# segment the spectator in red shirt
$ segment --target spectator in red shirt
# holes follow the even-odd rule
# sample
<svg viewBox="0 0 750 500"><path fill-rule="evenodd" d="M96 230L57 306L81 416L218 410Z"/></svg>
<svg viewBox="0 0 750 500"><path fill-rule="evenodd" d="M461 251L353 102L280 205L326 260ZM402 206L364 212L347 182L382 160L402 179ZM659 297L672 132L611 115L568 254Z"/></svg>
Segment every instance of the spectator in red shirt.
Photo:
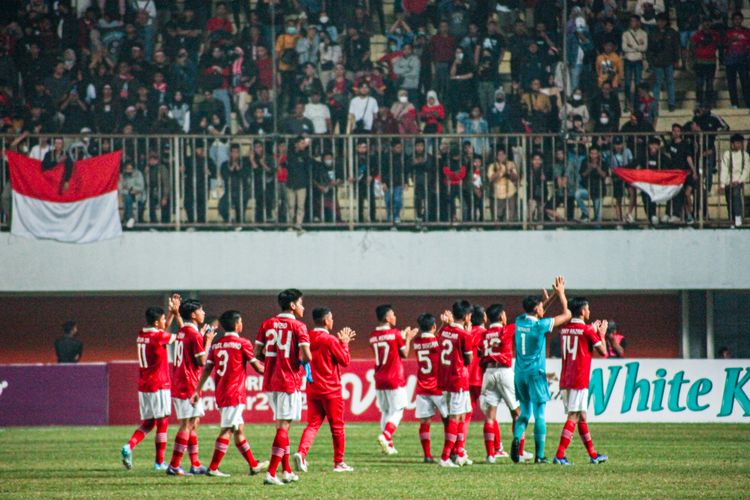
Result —
<svg viewBox="0 0 750 500"><path fill-rule="evenodd" d="M443 106L440 102L437 93L433 90L427 91L427 101L425 105L423 105L420 111L420 116L425 124L423 132L427 134L439 134L443 132L443 122L445 119L445 111Z"/></svg>
<svg viewBox="0 0 750 500"><path fill-rule="evenodd" d="M201 62L201 78L204 91L211 90L215 99L223 103L225 123L231 123L231 102L229 96L229 90L230 86L229 77L231 73L231 69L223 51L220 47L214 46L210 54L206 54Z"/></svg>
<svg viewBox="0 0 750 500"><path fill-rule="evenodd" d="M698 103L708 102L713 104L714 98L713 82L716 70L717 58L717 52L720 41L720 36L712 28L710 19L706 18L702 21L701 28L690 37L691 50L693 54L694 68L696 76L696 94Z"/></svg>
<svg viewBox="0 0 750 500"><path fill-rule="evenodd" d="M209 42L215 44L217 43L222 45L228 42L234 32L234 25L229 19L229 13L225 2L219 2L216 4L214 16L207 21L206 30Z"/></svg>
<svg viewBox="0 0 750 500"><path fill-rule="evenodd" d="M462 185L467 173L467 167L462 164L462 157L460 149L457 144L451 144L448 154L441 157L441 172L445 188L442 194L443 207L441 213L441 221L457 222L456 213L456 201L462 202ZM468 202L463 199L463 203Z"/></svg>
<svg viewBox="0 0 750 500"><path fill-rule="evenodd" d="M742 12L735 12L732 16L732 28L726 31L723 42L724 58L728 87L731 103L733 108L737 108L739 104L736 79L739 77L746 108L750 106L750 76L748 62L750 55L750 29L746 28L742 26L744 18Z"/></svg>
<svg viewBox="0 0 750 500"><path fill-rule="evenodd" d="M447 21L441 21L438 28L438 33L431 38L429 44L429 53L431 57L433 81L435 88L439 95L446 95L448 84L450 77L450 67L454 57L457 43L455 38L448 33L449 26Z"/></svg>

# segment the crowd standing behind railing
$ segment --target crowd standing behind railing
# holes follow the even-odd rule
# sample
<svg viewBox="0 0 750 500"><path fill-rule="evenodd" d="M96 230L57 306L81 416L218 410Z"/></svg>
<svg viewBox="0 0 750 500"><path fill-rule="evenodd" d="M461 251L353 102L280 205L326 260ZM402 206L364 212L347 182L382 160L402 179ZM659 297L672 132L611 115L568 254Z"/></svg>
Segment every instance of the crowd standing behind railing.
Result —
<svg viewBox="0 0 750 500"><path fill-rule="evenodd" d="M66 178L76 175L74 160L122 149L123 167L119 191L124 225L128 228L251 227L267 228L358 227L415 227L476 226L543 227L547 226L608 227L742 226L745 201L744 186L750 182L750 160L742 133L702 133L676 124L670 133L581 133L520 135L280 136L93 135L56 137L25 135L2 138L1 147L19 150L41 161L44 168L64 168ZM614 168L687 170L687 180L678 194L665 205L657 205L642 191L639 204L637 190L612 172ZM7 160L2 159L2 218L4 228L10 221L10 186Z"/></svg>

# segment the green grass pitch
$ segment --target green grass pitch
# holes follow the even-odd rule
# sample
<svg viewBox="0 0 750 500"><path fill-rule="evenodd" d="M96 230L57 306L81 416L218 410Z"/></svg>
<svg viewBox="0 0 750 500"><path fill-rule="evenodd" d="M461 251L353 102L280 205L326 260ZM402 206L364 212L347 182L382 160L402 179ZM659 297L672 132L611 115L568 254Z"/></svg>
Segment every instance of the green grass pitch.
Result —
<svg viewBox="0 0 750 500"><path fill-rule="evenodd" d="M311 470L298 483L281 487L263 486L262 476L248 477L246 464L232 445L221 467L231 478L188 477L176 478L151 471L153 456L153 432L135 449L133 471L124 470L119 459L119 447L129 439L132 427L0 428L0 498L98 497L103 498L231 498L274 497L341 498L481 498L516 497L534 498L679 497L750 497L750 429L749 425L593 424L589 427L598 451L609 454L610 462L592 467L577 434L567 452L573 467L514 465L506 458L495 465L483 465L484 453L481 422L473 422L466 448L475 462L473 466L449 470L422 463L417 424L401 424L394 439L400 455L389 457L381 456L376 440L378 430L375 424L348 424L346 461L356 469L352 474L333 474L330 432L324 425L308 457ZM248 425L245 430L257 458L267 460L274 432L271 425ZM209 463L218 428L207 425L199 430L202 461ZM559 439L561 425L548 425L547 456L552 458ZM433 423L433 454L438 455L443 441L442 425ZM303 426L296 424L290 434L294 452ZM510 425L501 422L504 446L510 448ZM171 427L167 452L168 461L175 429ZM533 451L533 437L526 446Z"/></svg>

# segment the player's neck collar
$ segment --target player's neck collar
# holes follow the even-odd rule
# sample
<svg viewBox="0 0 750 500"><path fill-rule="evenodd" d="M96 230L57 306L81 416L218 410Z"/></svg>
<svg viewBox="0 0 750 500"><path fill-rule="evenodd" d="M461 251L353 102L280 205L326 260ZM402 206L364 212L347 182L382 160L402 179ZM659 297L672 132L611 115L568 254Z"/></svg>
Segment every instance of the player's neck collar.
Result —
<svg viewBox="0 0 750 500"><path fill-rule="evenodd" d="M456 323L457 322L453 322L449 325L455 328L465 329L464 325Z"/></svg>
<svg viewBox="0 0 750 500"><path fill-rule="evenodd" d="M578 323L585 324L585 322L583 319L579 318L572 318L570 321L570 323Z"/></svg>
<svg viewBox="0 0 750 500"><path fill-rule="evenodd" d="M185 328L186 327L190 327L198 331L200 331L197 324L193 322L189 321L188 321L184 323Z"/></svg>
<svg viewBox="0 0 750 500"><path fill-rule="evenodd" d="M158 328L151 326L146 326L148 327L144 327L142 331L151 333L152 332L158 332L159 330Z"/></svg>
<svg viewBox="0 0 750 500"><path fill-rule="evenodd" d="M325 328L323 327L316 327L312 329L314 330L312 331L318 331L328 333L330 332Z"/></svg>
<svg viewBox="0 0 750 500"><path fill-rule="evenodd" d="M388 324L383 324L385 325L380 325L376 327L376 330L380 331L389 330L393 328Z"/></svg>
<svg viewBox="0 0 750 500"><path fill-rule="evenodd" d="M293 313L289 312L283 312L279 314L278 313L277 317L291 319L296 319Z"/></svg>
<svg viewBox="0 0 750 500"><path fill-rule="evenodd" d="M503 327L504 325L502 323L498 322L497 323L493 323L489 325L489 328L499 327Z"/></svg>
<svg viewBox="0 0 750 500"><path fill-rule="evenodd" d="M239 337L239 335L237 332L231 331L233 332L226 332L224 335L224 337Z"/></svg>

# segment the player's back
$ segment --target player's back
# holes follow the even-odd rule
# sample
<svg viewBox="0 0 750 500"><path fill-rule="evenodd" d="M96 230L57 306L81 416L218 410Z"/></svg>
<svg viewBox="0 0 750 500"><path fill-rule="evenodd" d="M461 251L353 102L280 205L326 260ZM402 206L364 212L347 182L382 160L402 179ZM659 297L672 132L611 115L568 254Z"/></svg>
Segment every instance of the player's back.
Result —
<svg viewBox="0 0 750 500"><path fill-rule="evenodd" d="M392 328L388 326L380 326L370 333L369 340L370 344L374 351L375 363L375 375L374 377L377 390L391 390L406 386L404 370L401 358L400 351L405 345L404 339L400 330L396 328Z"/></svg>
<svg viewBox="0 0 750 500"><path fill-rule="evenodd" d="M187 399L191 397L198 382L202 367L197 358L202 355L206 354L204 349L203 338L196 324L191 323L187 323L177 332L174 347L174 366L172 374L172 397L183 399Z"/></svg>
<svg viewBox="0 0 750 500"><path fill-rule="evenodd" d="M282 313L264 321L259 329L256 340L256 345L263 350L265 357L265 365L263 387L264 391L292 393L299 390L301 385L300 370L300 346L309 345L309 337L306 326L290 313Z"/></svg>
<svg viewBox="0 0 750 500"><path fill-rule="evenodd" d="M419 336L414 339L412 345L416 355L418 363L416 395L441 395L442 391L438 387L438 368L440 352L437 338L434 334L427 332L422 332Z"/></svg>
<svg viewBox="0 0 750 500"><path fill-rule="evenodd" d="M340 370L342 366L348 366L350 358L348 347L341 344L339 340L324 328L314 328L310 333L310 347L312 355L311 367L315 383L306 385L308 397L319 398L332 394L340 395L342 387Z"/></svg>
<svg viewBox="0 0 750 500"><path fill-rule="evenodd" d="M492 363L497 366L509 367L512 366L512 348L505 345L512 342L514 328L509 330L510 325L504 326L500 323L491 325L481 334L479 350L481 355L480 364L485 367ZM507 337L510 336L510 341Z"/></svg>
<svg viewBox="0 0 750 500"><path fill-rule="evenodd" d="M590 379L590 371L593 347L601 341L594 327L586 324L583 320L575 318L560 329L560 333L562 364L560 384L560 389L583 389L588 388Z"/></svg>
<svg viewBox="0 0 750 500"><path fill-rule="evenodd" d="M454 392L467 391L469 387L469 376L468 367L464 362L464 355L471 352L472 341L469 333L457 324L453 323L442 328L437 336L440 348L440 361L438 373L438 386L442 391Z"/></svg>
<svg viewBox="0 0 750 500"><path fill-rule="evenodd" d="M165 389L170 389L170 380L168 359L166 346L171 342L172 335L153 327L147 327L140 331L136 339L139 368L138 391L143 392L154 392Z"/></svg>
<svg viewBox="0 0 750 500"><path fill-rule="evenodd" d="M472 356L472 360L469 369L469 382L471 386L482 386L483 367L480 364L479 350L481 349L481 342L482 336L486 329L483 325L472 326L471 334L472 346L471 344Z"/></svg>
<svg viewBox="0 0 750 500"><path fill-rule="evenodd" d="M222 408L244 404L246 400L246 364L255 358L252 343L247 339L240 337L236 332L228 332L216 343L211 347L209 358L214 365L215 387L216 401L218 406Z"/></svg>
<svg viewBox="0 0 750 500"><path fill-rule="evenodd" d="M553 318L538 318L526 314L522 314L516 318L515 325L515 339L516 357L515 371L521 373L546 373L546 333L552 332L553 322Z"/></svg>

